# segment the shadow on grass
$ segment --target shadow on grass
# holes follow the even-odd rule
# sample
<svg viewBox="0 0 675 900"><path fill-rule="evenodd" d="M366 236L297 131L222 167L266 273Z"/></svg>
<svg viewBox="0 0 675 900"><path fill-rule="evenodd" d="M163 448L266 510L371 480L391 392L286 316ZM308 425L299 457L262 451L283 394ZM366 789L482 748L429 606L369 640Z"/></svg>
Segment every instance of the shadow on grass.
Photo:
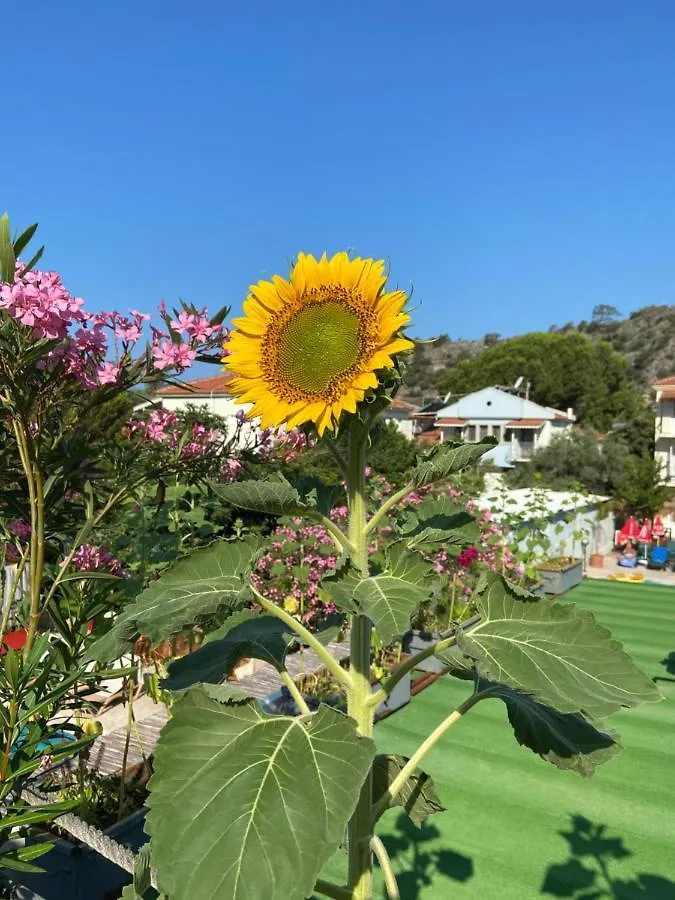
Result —
<svg viewBox="0 0 675 900"><path fill-rule="evenodd" d="M661 665L665 667L667 673L671 676L675 676L675 651L671 651L666 658L661 661ZM657 676L653 678L654 682L664 681L671 682L675 682L675 677L667 677Z"/></svg>
<svg viewBox="0 0 675 900"><path fill-rule="evenodd" d="M450 849L442 848L429 848L424 844L441 837L440 831L433 825L426 823L420 828L416 827L403 812L395 822L395 834L383 836L383 841L392 860L402 900L415 900L421 896L421 890L444 876L459 882L465 882L473 876L473 863L472 859Z"/></svg>
<svg viewBox="0 0 675 900"><path fill-rule="evenodd" d="M631 857L631 853L624 845L622 838L608 835L606 825L593 823L581 815L572 815L571 820L571 830L559 833L568 842L569 858L566 862L552 865L547 870L541 892L545 895L573 900L644 900L673 900L675 896L675 882L658 875L642 873L627 881L613 876L612 863Z"/></svg>

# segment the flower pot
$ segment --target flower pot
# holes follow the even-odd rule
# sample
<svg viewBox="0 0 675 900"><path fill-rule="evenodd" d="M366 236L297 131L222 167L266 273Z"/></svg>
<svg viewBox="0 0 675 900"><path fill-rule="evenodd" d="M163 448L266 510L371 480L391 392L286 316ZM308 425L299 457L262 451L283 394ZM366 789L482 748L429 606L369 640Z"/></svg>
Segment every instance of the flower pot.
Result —
<svg viewBox="0 0 675 900"><path fill-rule="evenodd" d="M87 846L72 842L66 839L56 839L47 833L9 842L8 846L17 846L42 842L54 842L53 848L35 862L45 871L41 873L6 871L7 876L15 886L17 900L106 900L118 896L123 886L132 882L131 875ZM147 810L141 809L105 830L104 833L135 852L148 841L148 837L143 828Z"/></svg>
<svg viewBox="0 0 675 900"><path fill-rule="evenodd" d="M425 651L437 643L440 635L428 632L414 630L409 633L404 640L404 648L406 652L412 655ZM426 659L421 661L417 666L417 670L429 673L439 674L443 671L445 667L441 660L434 656L431 656Z"/></svg>
<svg viewBox="0 0 675 900"><path fill-rule="evenodd" d="M591 554L589 558L589 566L596 568L600 568L604 567L604 556L601 554Z"/></svg>
<svg viewBox="0 0 675 900"><path fill-rule="evenodd" d="M536 567L543 583L543 589L546 594L559 595L564 593L581 583L583 576L583 561L579 559L561 564L552 560L542 563Z"/></svg>

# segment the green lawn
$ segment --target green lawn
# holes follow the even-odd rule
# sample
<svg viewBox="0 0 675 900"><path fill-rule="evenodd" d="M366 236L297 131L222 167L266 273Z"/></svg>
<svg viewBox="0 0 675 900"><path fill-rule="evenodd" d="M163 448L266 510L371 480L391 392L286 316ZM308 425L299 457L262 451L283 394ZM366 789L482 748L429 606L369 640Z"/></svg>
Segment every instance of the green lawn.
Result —
<svg viewBox="0 0 675 900"><path fill-rule="evenodd" d="M624 751L589 779L558 770L515 742L501 701L487 701L474 708L427 758L424 768L432 775L448 812L432 817L420 831L393 810L382 819L380 832L392 856L399 879L402 900L527 900L542 897L565 897L583 900L606 898L645 898L649 900L675 900L675 664L670 674L662 662L675 648L675 588L588 581L574 591L569 599L593 611L650 676L671 679L657 682L666 700L615 714L610 725L621 734ZM380 750L410 755L424 736L467 695L467 685L446 677L416 697L408 707L378 725L375 736Z"/></svg>

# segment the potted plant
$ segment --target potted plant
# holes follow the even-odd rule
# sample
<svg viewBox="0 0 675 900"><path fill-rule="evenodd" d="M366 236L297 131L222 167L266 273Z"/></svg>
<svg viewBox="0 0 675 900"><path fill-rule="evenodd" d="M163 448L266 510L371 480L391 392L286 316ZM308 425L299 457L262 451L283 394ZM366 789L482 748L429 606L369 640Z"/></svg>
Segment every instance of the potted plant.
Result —
<svg viewBox="0 0 675 900"><path fill-rule="evenodd" d="M583 560L568 556L562 555L550 558L541 563L537 564L536 568L542 579L544 593L554 595L561 595L581 583L583 576Z"/></svg>

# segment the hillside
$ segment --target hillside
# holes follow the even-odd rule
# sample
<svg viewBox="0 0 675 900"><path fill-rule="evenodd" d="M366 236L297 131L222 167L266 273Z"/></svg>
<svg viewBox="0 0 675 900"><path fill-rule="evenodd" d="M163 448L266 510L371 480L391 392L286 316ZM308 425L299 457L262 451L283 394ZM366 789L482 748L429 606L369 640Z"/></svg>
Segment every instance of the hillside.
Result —
<svg viewBox="0 0 675 900"><path fill-rule="evenodd" d="M675 373L675 305L647 306L623 318L614 308L607 306L596 307L592 320L549 327L549 332L578 332L588 335L591 339L607 341L619 352L627 357L633 382L643 390L651 380ZM444 372L463 360L473 358L500 340L499 334L489 333L479 340L453 340L446 335L417 344L411 361L408 366L399 396L418 403L436 394L438 378Z"/></svg>

